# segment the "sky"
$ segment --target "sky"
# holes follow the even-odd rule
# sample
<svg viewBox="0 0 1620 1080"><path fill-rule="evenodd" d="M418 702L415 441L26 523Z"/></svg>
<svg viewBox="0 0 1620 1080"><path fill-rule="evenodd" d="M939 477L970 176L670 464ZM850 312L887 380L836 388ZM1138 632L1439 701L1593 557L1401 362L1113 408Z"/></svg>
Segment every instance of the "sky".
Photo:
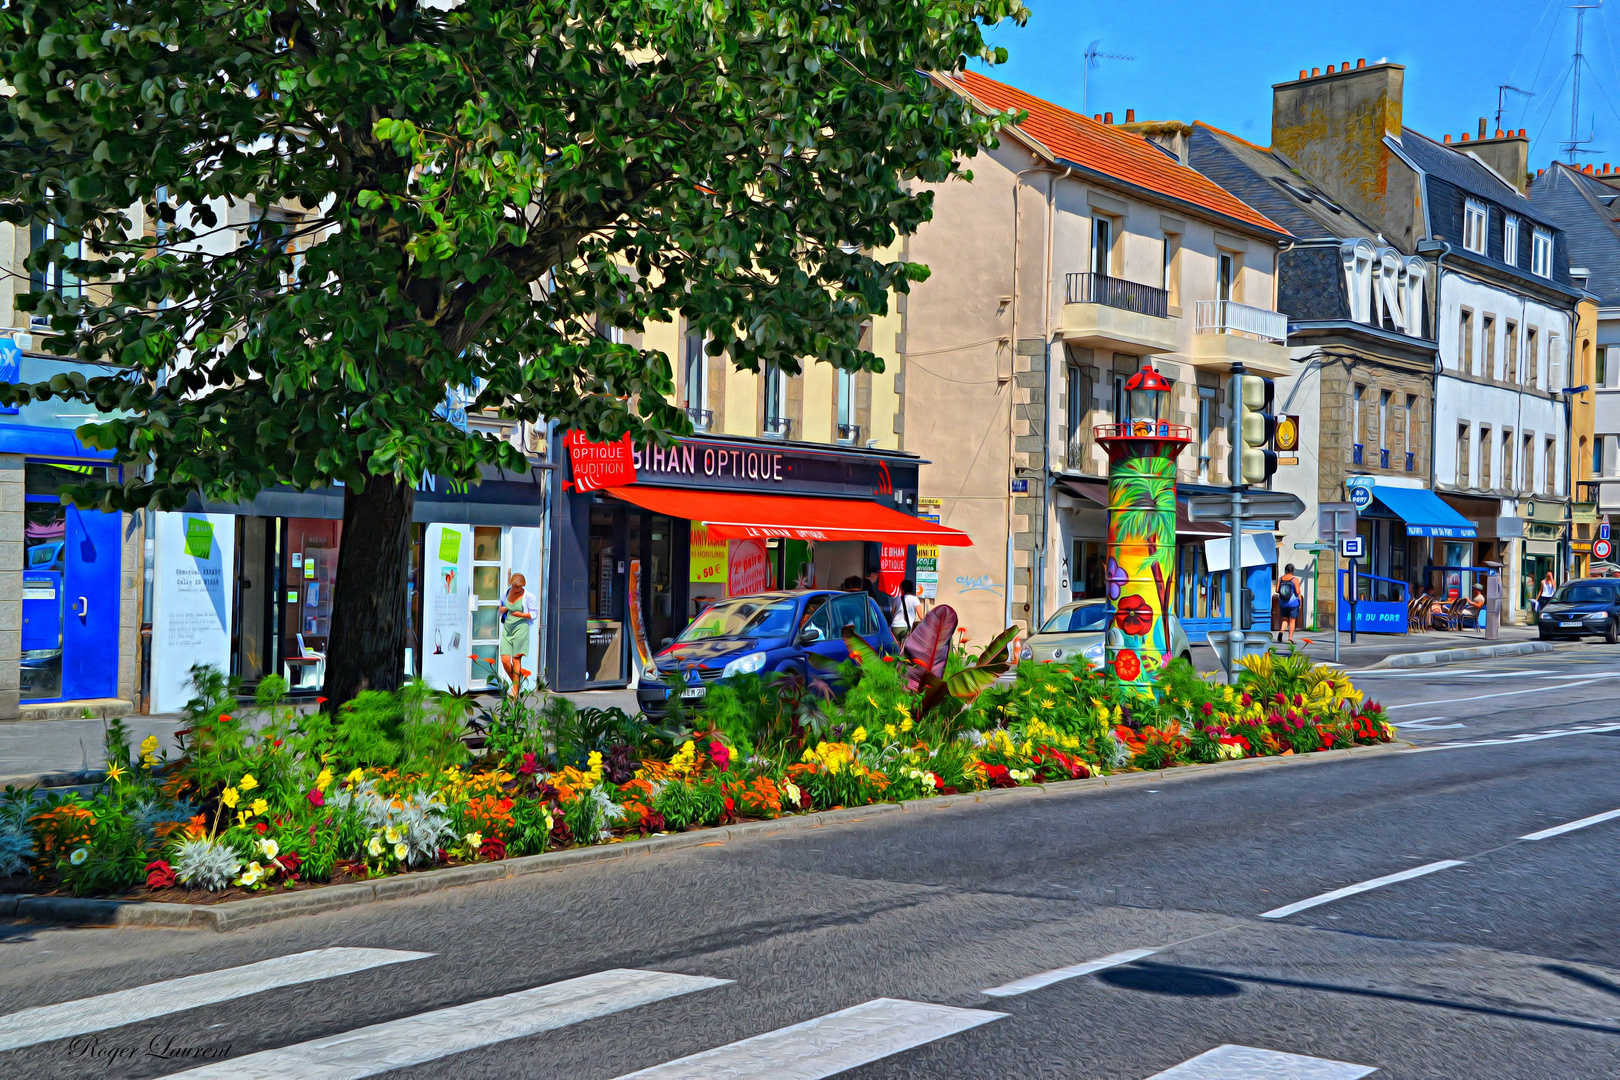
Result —
<svg viewBox="0 0 1620 1080"><path fill-rule="evenodd" d="M1325 4L1304 0L1125 0L1024 0L1032 15L1024 28L1008 25L990 34L990 41L1007 49L1010 61L985 73L1068 108L1089 114L1112 111L1119 122L1131 107L1139 120L1201 120L1263 145L1270 142L1271 83L1296 79L1300 69L1384 59L1405 65L1404 122L1427 136L1475 134L1482 115L1495 127L1499 83L1535 92L1531 97L1507 93L1502 128L1527 128L1533 169L1562 158L1570 130L1575 17L1566 0L1432 0ZM1580 163L1620 161L1620 2L1607 0L1607 7L1587 11L1581 72L1580 136L1592 136ZM1098 60L1083 94L1084 53L1094 40L1100 51L1134 58Z"/></svg>

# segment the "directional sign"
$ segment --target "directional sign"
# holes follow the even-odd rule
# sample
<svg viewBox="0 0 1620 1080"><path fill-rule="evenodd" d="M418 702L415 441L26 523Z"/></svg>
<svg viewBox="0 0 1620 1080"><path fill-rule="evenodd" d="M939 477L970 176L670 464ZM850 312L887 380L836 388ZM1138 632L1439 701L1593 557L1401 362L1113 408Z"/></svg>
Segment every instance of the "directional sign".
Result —
<svg viewBox="0 0 1620 1080"><path fill-rule="evenodd" d="M1239 495L1241 508L1236 516L1242 520L1293 520L1302 515L1305 509L1304 503L1296 496L1287 492L1249 491ZM1229 521L1234 517L1232 496L1207 495L1188 499L1188 517L1194 521Z"/></svg>
<svg viewBox="0 0 1620 1080"><path fill-rule="evenodd" d="M1610 517L1605 514L1601 519L1599 526L1598 534L1599 538L1606 541L1611 540Z"/></svg>
<svg viewBox="0 0 1620 1080"><path fill-rule="evenodd" d="M1608 560L1613 551L1612 543L1609 539L1599 538L1592 543L1592 555L1599 560Z"/></svg>
<svg viewBox="0 0 1620 1080"><path fill-rule="evenodd" d="M1318 540L1333 546L1346 537L1356 535L1358 523L1358 516L1354 506L1347 502L1329 502L1319 504Z"/></svg>
<svg viewBox="0 0 1620 1080"><path fill-rule="evenodd" d="M1340 553L1344 558L1355 559L1363 558L1365 554L1365 537L1358 536L1346 537L1340 540Z"/></svg>

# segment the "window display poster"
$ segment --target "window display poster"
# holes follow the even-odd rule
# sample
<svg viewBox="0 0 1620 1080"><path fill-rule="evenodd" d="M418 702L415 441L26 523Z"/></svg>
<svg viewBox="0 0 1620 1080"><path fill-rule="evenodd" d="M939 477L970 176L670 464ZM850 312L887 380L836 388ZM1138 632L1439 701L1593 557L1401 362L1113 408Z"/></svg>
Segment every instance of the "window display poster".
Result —
<svg viewBox="0 0 1620 1080"><path fill-rule="evenodd" d="M747 595L767 591L774 587L772 568L766 544L760 539L730 540L727 575L727 596Z"/></svg>
<svg viewBox="0 0 1620 1080"><path fill-rule="evenodd" d="M693 583L725 585L727 578L728 549L726 540L711 537L707 526L693 521L690 532L689 580Z"/></svg>
<svg viewBox="0 0 1620 1080"><path fill-rule="evenodd" d="M916 581L919 596L926 599L937 599L939 546L918 544L915 582ZM936 524L940 522L942 499L918 499L918 519Z"/></svg>
<svg viewBox="0 0 1620 1080"><path fill-rule="evenodd" d="M882 543L880 547L878 588L883 592L891 596L899 597L901 584L905 577L907 558L907 546Z"/></svg>
<svg viewBox="0 0 1620 1080"><path fill-rule="evenodd" d="M425 553L421 673L424 680L436 689L464 689L468 686L471 621L469 582L471 571L471 526L433 523L427 526Z"/></svg>
<svg viewBox="0 0 1620 1080"><path fill-rule="evenodd" d="M189 671L194 664L207 664L229 672L231 657L231 577L234 566L235 521L230 514L152 513L154 534L153 620L151 694L152 713L178 713L192 696Z"/></svg>
<svg viewBox="0 0 1620 1080"><path fill-rule="evenodd" d="M535 620L531 625L530 648L522 667L538 676L541 671L540 646L543 636L545 615L541 549L543 534L540 528L513 527L508 530L505 545L510 554L509 574L514 572L524 574L527 589L540 609Z"/></svg>

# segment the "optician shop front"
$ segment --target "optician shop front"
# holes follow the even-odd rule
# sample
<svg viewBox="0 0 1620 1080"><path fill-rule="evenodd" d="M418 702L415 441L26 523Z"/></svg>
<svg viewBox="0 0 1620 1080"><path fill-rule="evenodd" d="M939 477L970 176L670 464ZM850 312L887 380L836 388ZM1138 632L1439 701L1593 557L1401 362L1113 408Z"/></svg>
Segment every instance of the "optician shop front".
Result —
<svg viewBox="0 0 1620 1080"><path fill-rule="evenodd" d="M845 580L878 570L882 588L894 595L902 579L918 577L918 545L926 565L936 546L966 546L967 536L916 516L919 458L898 452L788 443L778 439L686 438L667 448L618 443L597 445L569 435L559 437L553 459L568 462L557 475L551 519L551 552L545 669L548 685L564 691L632 686L648 661L709 604L724 597L785 588L839 588Z"/></svg>

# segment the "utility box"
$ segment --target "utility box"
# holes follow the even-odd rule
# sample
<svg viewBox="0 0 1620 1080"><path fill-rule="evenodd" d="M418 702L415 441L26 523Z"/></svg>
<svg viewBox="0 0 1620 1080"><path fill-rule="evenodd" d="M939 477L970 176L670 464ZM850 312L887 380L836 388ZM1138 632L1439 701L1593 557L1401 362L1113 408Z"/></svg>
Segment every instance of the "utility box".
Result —
<svg viewBox="0 0 1620 1080"><path fill-rule="evenodd" d="M1489 641L1499 638L1502 597L1501 574L1502 563L1485 562L1483 565L1495 571L1487 575L1484 586L1485 594L1485 613L1484 628L1485 636Z"/></svg>

